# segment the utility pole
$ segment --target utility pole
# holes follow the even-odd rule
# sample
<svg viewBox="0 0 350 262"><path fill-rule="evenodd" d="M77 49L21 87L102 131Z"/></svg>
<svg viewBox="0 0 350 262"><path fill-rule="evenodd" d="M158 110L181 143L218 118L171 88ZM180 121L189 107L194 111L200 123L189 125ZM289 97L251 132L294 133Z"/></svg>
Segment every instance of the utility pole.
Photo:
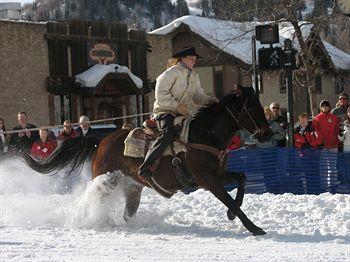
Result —
<svg viewBox="0 0 350 262"><path fill-rule="evenodd" d="M293 70L292 59L292 55L294 55L294 53L292 45L292 41L289 39L285 39L284 44L285 62L284 66L285 66L286 77L287 83L288 107L287 117L288 125L288 142L289 146L293 146L294 144L293 134L294 128L294 108L293 89L292 76Z"/></svg>
<svg viewBox="0 0 350 262"><path fill-rule="evenodd" d="M258 74L257 70L258 70L257 66L256 51L256 37L254 34L252 37L252 56L253 74L254 88L256 95L258 98L259 100L259 81Z"/></svg>

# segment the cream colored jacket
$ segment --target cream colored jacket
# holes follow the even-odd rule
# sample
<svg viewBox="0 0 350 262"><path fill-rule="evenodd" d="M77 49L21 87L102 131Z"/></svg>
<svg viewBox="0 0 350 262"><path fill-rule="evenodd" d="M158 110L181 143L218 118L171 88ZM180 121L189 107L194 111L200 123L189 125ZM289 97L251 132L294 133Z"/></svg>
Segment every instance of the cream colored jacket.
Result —
<svg viewBox="0 0 350 262"><path fill-rule="evenodd" d="M178 114L176 110L179 104L182 104L188 107L189 115L193 116L197 111L199 107L209 102L210 97L205 94L200 84L199 76L193 71L191 71L186 68L180 63L176 65L171 67L158 76L156 80L154 109L152 110L157 116L165 113Z"/></svg>

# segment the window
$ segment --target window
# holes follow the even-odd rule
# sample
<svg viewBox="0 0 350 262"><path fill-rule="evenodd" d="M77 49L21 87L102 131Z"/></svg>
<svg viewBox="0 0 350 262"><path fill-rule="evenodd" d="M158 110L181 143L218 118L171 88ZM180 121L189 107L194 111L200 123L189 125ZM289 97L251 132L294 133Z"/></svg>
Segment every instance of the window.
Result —
<svg viewBox="0 0 350 262"><path fill-rule="evenodd" d="M339 94L344 91L344 85L345 79L342 77L337 77L335 81L335 93L338 94Z"/></svg>
<svg viewBox="0 0 350 262"><path fill-rule="evenodd" d="M221 98L223 95L223 71L215 71L214 74L214 85L215 95L219 98Z"/></svg>
<svg viewBox="0 0 350 262"><path fill-rule="evenodd" d="M280 93L286 93L287 85L287 80L285 71L281 71L279 75L279 81Z"/></svg>
<svg viewBox="0 0 350 262"><path fill-rule="evenodd" d="M322 77L320 75L316 75L315 80L315 89L316 93L321 94L322 94Z"/></svg>

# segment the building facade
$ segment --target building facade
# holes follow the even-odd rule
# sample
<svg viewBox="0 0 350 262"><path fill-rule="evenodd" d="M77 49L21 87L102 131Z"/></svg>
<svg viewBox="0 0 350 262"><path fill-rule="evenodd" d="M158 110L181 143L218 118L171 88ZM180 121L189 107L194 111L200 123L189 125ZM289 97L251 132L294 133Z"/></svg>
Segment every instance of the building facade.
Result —
<svg viewBox="0 0 350 262"><path fill-rule="evenodd" d="M149 74L150 80L153 81L166 67L166 63L173 53L187 45L192 45L203 58L198 59L195 70L199 74L203 89L208 94L214 94L219 97L230 91L235 84L246 86L254 85L253 81L252 48L252 34L249 25L200 17L186 16L180 18L165 26L149 33L147 38L154 51L148 55L148 60L153 67ZM329 45L322 54L328 62L334 66L332 70L324 71L320 68L320 73L315 77L316 93L317 101L328 98L334 107L340 92L350 92L350 55ZM272 102L278 102L284 114L286 114L288 104L286 88L286 74L284 70L259 71L259 98L263 106L267 106ZM310 106L307 89L294 82L294 120L302 112L309 112ZM342 61L338 63L338 58L342 56ZM330 49L334 54L327 53ZM257 49L261 47L257 42Z"/></svg>

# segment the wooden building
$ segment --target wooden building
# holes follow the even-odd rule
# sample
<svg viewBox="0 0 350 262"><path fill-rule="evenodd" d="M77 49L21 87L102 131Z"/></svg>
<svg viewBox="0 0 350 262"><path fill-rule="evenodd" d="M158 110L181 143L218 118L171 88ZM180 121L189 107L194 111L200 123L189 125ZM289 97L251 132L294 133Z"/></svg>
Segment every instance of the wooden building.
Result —
<svg viewBox="0 0 350 262"><path fill-rule="evenodd" d="M74 20L66 22L48 22L46 37L48 43L50 74L48 78L48 91L52 94L50 103L54 109L50 114L51 123L61 123L66 119L77 119L79 115L87 115L91 120L129 115L144 112L145 108L143 96L148 90L146 54L148 47L144 31L135 30L128 31L125 24ZM130 76L125 73L112 72L107 74L94 86L85 87L75 81L75 77L95 64L100 64L104 65L115 64L128 67L137 76L143 81L143 86L138 88ZM140 119L133 122L135 125L140 123ZM119 127L123 120L118 123ZM129 122L133 119L123 121Z"/></svg>

